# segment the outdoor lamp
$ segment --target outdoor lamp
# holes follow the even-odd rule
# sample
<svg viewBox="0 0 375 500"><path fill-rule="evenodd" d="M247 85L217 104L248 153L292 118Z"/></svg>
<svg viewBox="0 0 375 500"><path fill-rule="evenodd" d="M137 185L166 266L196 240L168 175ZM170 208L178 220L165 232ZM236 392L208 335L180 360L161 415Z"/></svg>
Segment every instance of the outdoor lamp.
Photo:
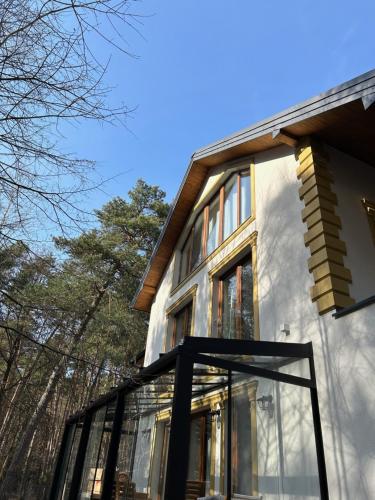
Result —
<svg viewBox="0 0 375 500"><path fill-rule="evenodd" d="M268 411L269 417L272 418L273 414L274 407L273 403L273 399L272 395L264 395L257 399L258 406L260 410L264 411Z"/></svg>

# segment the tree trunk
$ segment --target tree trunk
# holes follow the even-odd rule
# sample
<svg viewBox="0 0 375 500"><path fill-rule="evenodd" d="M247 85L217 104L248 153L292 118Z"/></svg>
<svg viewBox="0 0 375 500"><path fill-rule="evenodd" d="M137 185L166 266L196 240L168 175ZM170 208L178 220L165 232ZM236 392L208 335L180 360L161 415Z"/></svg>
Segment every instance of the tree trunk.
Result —
<svg viewBox="0 0 375 500"><path fill-rule="evenodd" d="M59 362L51 373L46 387L34 411L16 448L11 461L0 490L0 496L1 500L6 500L12 498L12 496L17 496L22 474L22 466L39 421L45 410L53 394L53 391L58 381L58 376L64 364L65 358L61 358Z"/></svg>
<svg viewBox="0 0 375 500"><path fill-rule="evenodd" d="M12 498L18 498L23 462L25 458L35 431L40 420L42 418L51 399L55 388L63 371L66 356L62 356L50 375L47 385L35 408L34 412L27 425L15 449L3 482L0 488L0 500L8 500ZM114 276L114 272L113 274L98 291L92 302L88 308L77 332L74 334L68 356L72 354L75 350L86 330L90 321L94 316L106 291L112 282Z"/></svg>

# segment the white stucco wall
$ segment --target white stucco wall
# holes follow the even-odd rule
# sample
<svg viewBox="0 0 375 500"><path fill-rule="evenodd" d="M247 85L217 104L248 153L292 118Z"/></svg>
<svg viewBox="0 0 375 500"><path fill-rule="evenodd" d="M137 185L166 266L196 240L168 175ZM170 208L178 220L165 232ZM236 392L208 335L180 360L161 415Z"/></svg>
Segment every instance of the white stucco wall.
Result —
<svg viewBox="0 0 375 500"><path fill-rule="evenodd" d="M146 351L146 365L157 359L163 347L163 341L167 328L166 310L194 284L198 284L195 317L195 336L206 336L208 327L209 271L244 239L254 231L258 231L257 258L259 312L261 340L300 342L313 341L329 487L331 499L364 500L375 498L375 395L372 383L375 373L375 304L335 320L330 313L319 317L316 306L311 301L309 291L314 282L307 269L308 249L304 246L303 235L306 230L301 218L302 203L298 196L297 164L293 152L288 147L282 147L255 156L256 220L201 270L172 297L174 261L173 257L161 283L152 308ZM360 203L363 196L375 201L375 169L337 151L330 149L331 169L335 178L333 186L338 198L337 212L342 221L341 237L349 249L344 264L352 271L351 295L358 301L375 294L375 251L365 213ZM281 323L290 323L290 335L286 336L280 330Z"/></svg>

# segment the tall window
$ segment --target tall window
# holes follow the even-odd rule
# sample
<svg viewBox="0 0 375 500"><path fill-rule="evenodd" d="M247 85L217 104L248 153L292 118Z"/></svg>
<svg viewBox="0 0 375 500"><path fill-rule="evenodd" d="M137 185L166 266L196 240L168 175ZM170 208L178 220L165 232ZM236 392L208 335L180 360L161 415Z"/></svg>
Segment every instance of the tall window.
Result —
<svg viewBox="0 0 375 500"><path fill-rule="evenodd" d="M183 280L192 270L196 268L205 257L210 254L244 222L251 216L251 182L249 168L231 175L229 178L199 214L186 240L181 252L179 281Z"/></svg>
<svg viewBox="0 0 375 500"><path fill-rule="evenodd" d="M223 238L224 240L237 228L238 224L238 187L237 176L232 176L229 180L225 185L224 192L224 221Z"/></svg>
<svg viewBox="0 0 375 500"><path fill-rule="evenodd" d="M218 193L212 200L209 205L208 210L209 215L208 216L207 241L207 256L218 246L219 242L219 235L220 213L220 197Z"/></svg>
<svg viewBox="0 0 375 500"><path fill-rule="evenodd" d="M175 314L173 318L173 329L171 341L171 348L174 348L182 340L184 336L188 336L191 335L192 315L192 302L188 304Z"/></svg>
<svg viewBox="0 0 375 500"><path fill-rule="evenodd" d="M219 279L217 289L217 314L218 336L230 339L245 339L250 340L254 338L253 290L253 280L251 264L251 257L247 256L243 261L230 270Z"/></svg>

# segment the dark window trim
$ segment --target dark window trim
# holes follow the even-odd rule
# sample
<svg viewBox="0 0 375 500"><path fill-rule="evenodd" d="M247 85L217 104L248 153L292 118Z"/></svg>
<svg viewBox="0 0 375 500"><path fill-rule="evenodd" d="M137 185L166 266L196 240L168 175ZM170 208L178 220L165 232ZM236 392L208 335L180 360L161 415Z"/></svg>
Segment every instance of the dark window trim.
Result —
<svg viewBox="0 0 375 500"><path fill-rule="evenodd" d="M375 295L371 296L345 308L339 310L332 315L335 319L338 319L342 317L347 315L364 308L370 305L375 303Z"/></svg>

